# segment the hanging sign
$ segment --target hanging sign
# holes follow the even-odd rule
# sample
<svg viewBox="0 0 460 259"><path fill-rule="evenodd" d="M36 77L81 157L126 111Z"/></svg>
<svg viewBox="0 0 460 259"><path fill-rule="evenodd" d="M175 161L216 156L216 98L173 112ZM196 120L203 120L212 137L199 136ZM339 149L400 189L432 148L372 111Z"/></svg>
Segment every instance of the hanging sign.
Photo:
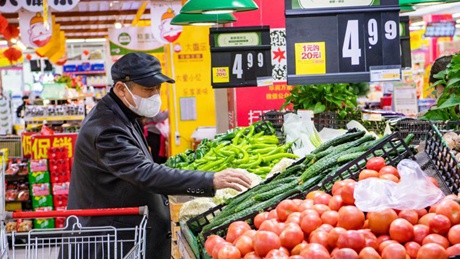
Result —
<svg viewBox="0 0 460 259"><path fill-rule="evenodd" d="M252 86L265 86L272 85L273 81L272 72L270 35L270 31L267 25L262 27L245 27L223 28L210 28L211 56L211 70L212 78L211 83L214 88L222 88Z"/></svg>
<svg viewBox="0 0 460 259"><path fill-rule="evenodd" d="M286 0L286 29L287 51L288 84L293 85L311 83L334 83L357 82L369 82L370 77L369 68L373 66L401 65L399 30L399 6L397 0L380 1L354 0L350 1L344 0L319 1L315 0L310 4L303 0Z"/></svg>
<svg viewBox="0 0 460 259"><path fill-rule="evenodd" d="M150 53L163 52L163 44L155 38L152 31L150 27L126 27L118 29L113 28L108 30L109 38L110 52L111 56L123 55L132 52L145 52Z"/></svg>
<svg viewBox="0 0 460 259"><path fill-rule="evenodd" d="M52 36L52 22L51 15L48 15L48 21L49 27L47 30L44 25L44 19L43 10L36 12L31 12L24 9L19 10L19 21L20 25L21 39L24 44L29 47L35 48L39 48L45 46L50 40Z"/></svg>
<svg viewBox="0 0 460 259"><path fill-rule="evenodd" d="M171 21L175 16L175 15L180 13L180 10L182 6L181 1L172 1L170 2L161 2L163 3L156 2L152 2L151 15L151 29L156 39L164 44L168 44L173 42L177 40L180 36L183 30L183 26L171 25Z"/></svg>
<svg viewBox="0 0 460 259"><path fill-rule="evenodd" d="M0 0L0 13L15 13L22 7L28 11L33 12L43 12L43 0ZM73 9L79 2L79 0L53 0L48 2L49 7L56 11L67 11Z"/></svg>

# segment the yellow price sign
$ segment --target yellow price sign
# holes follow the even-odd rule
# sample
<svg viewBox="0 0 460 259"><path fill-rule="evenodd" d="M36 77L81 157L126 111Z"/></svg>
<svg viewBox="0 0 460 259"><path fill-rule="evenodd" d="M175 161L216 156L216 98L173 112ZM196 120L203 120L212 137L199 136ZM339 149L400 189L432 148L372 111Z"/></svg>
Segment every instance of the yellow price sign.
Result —
<svg viewBox="0 0 460 259"><path fill-rule="evenodd" d="M213 67L212 69L213 83L227 83L230 81L229 68L230 67Z"/></svg>
<svg viewBox="0 0 460 259"><path fill-rule="evenodd" d="M325 42L308 42L306 43L295 43L295 53L296 71L296 75L317 74L326 74L326 53Z"/></svg>

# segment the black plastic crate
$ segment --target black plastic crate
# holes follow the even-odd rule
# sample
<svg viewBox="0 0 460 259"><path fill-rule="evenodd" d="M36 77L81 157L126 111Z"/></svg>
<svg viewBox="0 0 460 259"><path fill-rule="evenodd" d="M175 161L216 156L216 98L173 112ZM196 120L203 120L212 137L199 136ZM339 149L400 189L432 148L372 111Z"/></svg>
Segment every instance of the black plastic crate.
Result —
<svg viewBox="0 0 460 259"><path fill-rule="evenodd" d="M271 110L261 115L261 120L266 122L270 122L275 130L277 132L275 132L277 136L280 140L283 143L285 139L282 128L284 123L284 115L290 111L282 112L275 110Z"/></svg>
<svg viewBox="0 0 460 259"><path fill-rule="evenodd" d="M445 125L444 129L440 129L434 124L431 125L431 130L428 131L426 140L425 151L438 174L436 178L440 184L444 185L448 190L451 193L457 194L460 190L460 165L453 155L450 149L442 138L442 134L451 131L458 133L460 132L460 124L455 124Z"/></svg>
<svg viewBox="0 0 460 259"><path fill-rule="evenodd" d="M330 192L333 184L337 181L351 178L357 181L360 171L364 169L367 161L369 159L376 156L381 156L386 160L386 164L395 166L403 159L415 159L414 154L404 141L403 137L398 131L388 136L384 137L385 139L374 147L366 152L358 158L346 164L339 169L338 169L336 173L325 178L319 185L319 189Z"/></svg>
<svg viewBox="0 0 460 259"><path fill-rule="evenodd" d="M405 118L400 120L397 120L393 128L395 131L399 131L403 137L405 137L410 134L414 134L414 138L412 142L415 146L426 140L428 131L431 131L431 125L433 124L437 126L441 130L457 129L460 125L460 121L428 121L420 120L409 118Z"/></svg>

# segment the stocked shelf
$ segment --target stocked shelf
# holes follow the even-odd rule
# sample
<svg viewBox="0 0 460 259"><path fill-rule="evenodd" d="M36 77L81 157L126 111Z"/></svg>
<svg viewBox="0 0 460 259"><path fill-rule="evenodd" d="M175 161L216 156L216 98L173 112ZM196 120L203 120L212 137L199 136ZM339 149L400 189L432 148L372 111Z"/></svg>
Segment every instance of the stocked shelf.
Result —
<svg viewBox="0 0 460 259"><path fill-rule="evenodd" d="M71 121L82 120L84 119L84 115L74 115L72 116L50 116L36 117L24 118L25 121L32 122L52 121Z"/></svg>
<svg viewBox="0 0 460 259"><path fill-rule="evenodd" d="M106 74L106 71L75 71L73 72L63 72L63 74L68 75L93 75Z"/></svg>

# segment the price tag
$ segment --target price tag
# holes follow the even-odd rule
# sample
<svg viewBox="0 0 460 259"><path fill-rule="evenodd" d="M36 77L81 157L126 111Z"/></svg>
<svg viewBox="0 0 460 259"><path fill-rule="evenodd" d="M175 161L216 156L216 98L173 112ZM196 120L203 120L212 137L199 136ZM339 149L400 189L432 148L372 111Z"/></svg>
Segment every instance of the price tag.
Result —
<svg viewBox="0 0 460 259"><path fill-rule="evenodd" d="M273 78L272 75L271 52L269 27L266 26L262 27L254 27L216 28L211 28L210 32L211 46L211 55L212 79L211 81L213 88L221 88L251 86L265 86L272 85Z"/></svg>
<svg viewBox="0 0 460 259"><path fill-rule="evenodd" d="M385 67L379 66L377 67L371 67L370 70L370 81L373 82L396 81L402 80L401 79L401 68L399 67Z"/></svg>
<svg viewBox="0 0 460 259"><path fill-rule="evenodd" d="M362 116L362 120L365 121L382 121L383 117L382 114L372 113L363 113Z"/></svg>
<svg viewBox="0 0 460 259"><path fill-rule="evenodd" d="M305 6L303 0L286 0L286 30L288 73L288 84L325 83L356 82L370 82L370 68L374 66L401 66L401 56L399 16L399 3L395 0L365 2L367 1L346 1L342 4L338 1L333 0L322 3L322 8L311 9ZM395 73L382 74L383 80L395 80Z"/></svg>
<svg viewBox="0 0 460 259"><path fill-rule="evenodd" d="M415 116L418 112L418 104L416 90L416 83L394 83L393 97L393 108L395 112L399 112L404 114L408 116Z"/></svg>

